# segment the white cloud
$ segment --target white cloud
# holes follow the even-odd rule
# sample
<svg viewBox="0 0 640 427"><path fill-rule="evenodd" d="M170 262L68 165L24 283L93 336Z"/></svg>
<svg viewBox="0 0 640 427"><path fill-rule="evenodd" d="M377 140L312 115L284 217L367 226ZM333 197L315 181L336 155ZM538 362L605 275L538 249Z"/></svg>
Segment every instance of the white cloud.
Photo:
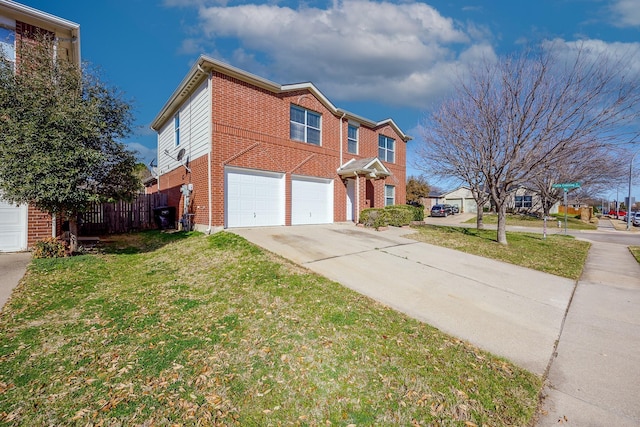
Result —
<svg viewBox="0 0 640 427"><path fill-rule="evenodd" d="M247 4L229 7L200 7L199 12L201 21L200 32L206 37L199 44L215 45L215 50L222 53L225 40L233 40L234 49L224 54L233 64L281 83L311 81L332 100L375 101L423 107L427 99L442 94L448 86L453 72L471 58L476 58L479 52L493 56L493 50L484 40L486 35L477 28L467 30L450 18L444 17L435 8L423 3L404 3L396 4L363 0L345 0L325 9L301 6L297 9L271 4ZM199 45L191 40L185 47ZM175 3L180 0L166 0Z"/></svg>
<svg viewBox="0 0 640 427"><path fill-rule="evenodd" d="M614 25L622 27L640 27L640 0L615 0L611 6L611 8L614 14Z"/></svg>
<svg viewBox="0 0 640 427"><path fill-rule="evenodd" d="M545 48L553 51L562 56L569 58L574 58L577 52L579 51L594 63L600 62L604 58L613 62L617 69L622 73L626 75L640 75L640 42L633 43L617 42L608 42L596 39L589 39L573 41L566 41L562 39L547 40L544 44Z"/></svg>
<svg viewBox="0 0 640 427"><path fill-rule="evenodd" d="M136 142L129 142L125 145L132 151L136 152L136 158L140 161L146 164L157 157L156 149L147 147L140 143Z"/></svg>

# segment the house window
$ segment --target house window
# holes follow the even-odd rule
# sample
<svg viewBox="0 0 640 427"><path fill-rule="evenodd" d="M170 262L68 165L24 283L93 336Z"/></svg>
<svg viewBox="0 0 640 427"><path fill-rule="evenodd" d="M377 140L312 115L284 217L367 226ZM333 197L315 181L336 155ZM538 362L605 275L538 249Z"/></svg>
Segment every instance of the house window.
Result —
<svg viewBox="0 0 640 427"><path fill-rule="evenodd" d="M531 208L532 206L532 196L515 196L515 208Z"/></svg>
<svg viewBox="0 0 640 427"><path fill-rule="evenodd" d="M290 110L290 139L300 141L320 146L321 138L321 118L320 114L307 110L303 108L291 105Z"/></svg>
<svg viewBox="0 0 640 427"><path fill-rule="evenodd" d="M175 142L175 146L179 146L180 144L180 122L179 113L174 116L174 128Z"/></svg>
<svg viewBox="0 0 640 427"><path fill-rule="evenodd" d="M385 185L385 206L391 206L395 204L395 187L391 185Z"/></svg>
<svg viewBox="0 0 640 427"><path fill-rule="evenodd" d="M393 139L383 135L379 135L378 157L382 160L390 163L394 163L395 159L394 152L394 148L395 142Z"/></svg>
<svg viewBox="0 0 640 427"><path fill-rule="evenodd" d="M0 27L0 54L4 59L8 61L13 70L15 68L15 30L3 27Z"/></svg>
<svg viewBox="0 0 640 427"><path fill-rule="evenodd" d="M348 153L355 154L359 153L358 152L358 127L352 124L348 125Z"/></svg>

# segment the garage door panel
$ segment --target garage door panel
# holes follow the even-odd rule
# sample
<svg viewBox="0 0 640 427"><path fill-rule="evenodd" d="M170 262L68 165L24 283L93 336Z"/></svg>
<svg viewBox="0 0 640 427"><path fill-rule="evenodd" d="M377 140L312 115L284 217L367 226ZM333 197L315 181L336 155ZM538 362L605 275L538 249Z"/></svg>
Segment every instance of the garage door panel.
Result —
<svg viewBox="0 0 640 427"><path fill-rule="evenodd" d="M270 226L277 225L284 225L285 220L284 207L284 174L279 173L230 168L225 171L226 185L225 202L226 227Z"/></svg>
<svg viewBox="0 0 640 427"><path fill-rule="evenodd" d="M18 206L12 205L0 199L0 252L8 252L26 250L27 216L27 206Z"/></svg>
<svg viewBox="0 0 640 427"><path fill-rule="evenodd" d="M309 177L296 176L298 177L292 177L292 206L291 210L292 220L292 225L333 223L333 180Z"/></svg>

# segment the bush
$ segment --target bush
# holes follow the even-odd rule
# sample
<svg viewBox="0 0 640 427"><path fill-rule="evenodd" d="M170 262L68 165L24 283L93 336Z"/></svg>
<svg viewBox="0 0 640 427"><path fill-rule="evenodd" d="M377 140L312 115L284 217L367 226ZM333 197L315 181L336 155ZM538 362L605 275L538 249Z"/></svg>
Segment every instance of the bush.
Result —
<svg viewBox="0 0 640 427"><path fill-rule="evenodd" d="M32 257L37 259L42 258L58 258L67 256L68 250L66 242L57 238L51 237L36 242L32 250Z"/></svg>
<svg viewBox="0 0 640 427"><path fill-rule="evenodd" d="M381 227L388 225L385 219L384 210L379 208L369 208L361 211L360 215L359 222L363 224L367 227L372 227L376 228Z"/></svg>
<svg viewBox="0 0 640 427"><path fill-rule="evenodd" d="M407 205L394 205L392 206L388 206L384 208L384 214L387 224L398 227L410 224L414 219L415 214L414 207Z"/></svg>
<svg viewBox="0 0 640 427"><path fill-rule="evenodd" d="M424 208L420 207L415 207L408 205L395 205L382 208L371 208L363 210L360 214L359 222L368 227L378 228L390 225L399 227L401 226L408 225L413 221L422 221L424 218Z"/></svg>

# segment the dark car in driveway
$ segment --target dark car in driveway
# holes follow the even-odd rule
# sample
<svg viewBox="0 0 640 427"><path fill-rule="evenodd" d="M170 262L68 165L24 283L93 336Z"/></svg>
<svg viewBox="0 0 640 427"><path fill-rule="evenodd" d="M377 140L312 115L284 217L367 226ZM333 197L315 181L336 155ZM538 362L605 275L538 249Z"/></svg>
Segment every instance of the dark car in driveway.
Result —
<svg viewBox="0 0 640 427"><path fill-rule="evenodd" d="M453 211L451 206L450 205L442 204L436 204L438 205L434 205L431 209L431 216L434 217L446 217L449 215L453 214Z"/></svg>

